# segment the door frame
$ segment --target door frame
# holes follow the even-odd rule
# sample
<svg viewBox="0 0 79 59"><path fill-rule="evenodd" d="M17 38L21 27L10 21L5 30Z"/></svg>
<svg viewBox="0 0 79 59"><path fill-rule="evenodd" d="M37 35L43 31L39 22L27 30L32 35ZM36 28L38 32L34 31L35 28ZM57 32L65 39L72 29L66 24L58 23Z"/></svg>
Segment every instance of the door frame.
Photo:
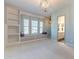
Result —
<svg viewBox="0 0 79 59"><path fill-rule="evenodd" d="M58 17L64 16L64 24L65 22L64 27L64 44L65 42L65 38L66 26L66 16L64 15L60 15L58 16L57 17L57 43L58 41Z"/></svg>

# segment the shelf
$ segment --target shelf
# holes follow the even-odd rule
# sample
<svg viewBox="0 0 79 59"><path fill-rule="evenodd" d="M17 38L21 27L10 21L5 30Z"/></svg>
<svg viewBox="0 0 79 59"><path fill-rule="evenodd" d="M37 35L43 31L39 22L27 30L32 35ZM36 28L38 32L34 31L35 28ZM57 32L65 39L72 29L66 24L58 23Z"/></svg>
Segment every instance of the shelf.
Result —
<svg viewBox="0 0 79 59"><path fill-rule="evenodd" d="M8 24L8 26L14 26L19 27L19 25L15 24Z"/></svg>
<svg viewBox="0 0 79 59"><path fill-rule="evenodd" d="M18 15L18 9L14 8L10 6L7 6L7 13L9 13L13 14Z"/></svg>
<svg viewBox="0 0 79 59"><path fill-rule="evenodd" d="M8 40L7 39L8 43L15 43L19 41L19 35L20 37L19 28L20 24L19 23L19 11L18 13L19 10L15 8L8 6L7 7L6 11L7 9L7 16L6 14L7 20L6 18L7 22L7 33L8 31L7 36L7 38Z"/></svg>
<svg viewBox="0 0 79 59"><path fill-rule="evenodd" d="M57 31L60 33L64 33L64 31Z"/></svg>
<svg viewBox="0 0 79 59"><path fill-rule="evenodd" d="M9 14L7 14L7 19L19 20L17 15Z"/></svg>
<svg viewBox="0 0 79 59"><path fill-rule="evenodd" d="M8 33L8 35L19 35L19 33Z"/></svg>

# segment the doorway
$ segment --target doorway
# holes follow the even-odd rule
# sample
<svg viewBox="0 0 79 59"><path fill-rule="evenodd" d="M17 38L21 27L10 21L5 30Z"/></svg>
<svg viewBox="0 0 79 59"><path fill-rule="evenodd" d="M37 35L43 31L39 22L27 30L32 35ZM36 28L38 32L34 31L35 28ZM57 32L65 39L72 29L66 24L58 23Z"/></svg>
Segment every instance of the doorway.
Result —
<svg viewBox="0 0 79 59"><path fill-rule="evenodd" d="M64 37L65 33L65 16L58 16L58 25L57 38L58 43L59 42L63 42L64 44L64 42L65 38L64 40L65 36Z"/></svg>

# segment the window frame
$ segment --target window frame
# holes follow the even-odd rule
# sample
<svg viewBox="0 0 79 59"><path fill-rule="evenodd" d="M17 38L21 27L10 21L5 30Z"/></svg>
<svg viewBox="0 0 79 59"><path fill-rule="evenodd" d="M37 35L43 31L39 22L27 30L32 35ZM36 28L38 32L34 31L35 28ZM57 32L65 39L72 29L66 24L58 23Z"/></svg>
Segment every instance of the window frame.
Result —
<svg viewBox="0 0 79 59"><path fill-rule="evenodd" d="M31 17L31 35L39 34L38 28L39 30L38 26L39 27L39 22L37 17ZM37 21L38 23L37 23L37 33L32 33L32 27L32 21ZM36 27L36 26L33 26L34 27Z"/></svg>
<svg viewBox="0 0 79 59"><path fill-rule="evenodd" d="M44 19L42 18L34 17L26 15L23 15L22 13L21 18L21 23L20 21L21 27L20 26L21 30L19 31L24 33L24 27L28 27L29 34L28 32L28 34L24 34L25 36L36 35L43 34L41 33L40 32L40 22L43 22L42 33L44 30ZM37 33L32 33L32 21L37 21L38 22L37 25L38 23L37 28ZM24 23L23 20L26 19L27 20L28 18L29 22L29 26L24 26L23 23Z"/></svg>
<svg viewBox="0 0 79 59"><path fill-rule="evenodd" d="M21 30L22 28L21 32L23 32L25 36L28 35L30 35L30 17L26 15L21 15ZM27 20L28 18L28 23L29 21L28 26L24 26L24 19L26 19ZM28 33L26 35L24 32L24 27L28 27Z"/></svg>

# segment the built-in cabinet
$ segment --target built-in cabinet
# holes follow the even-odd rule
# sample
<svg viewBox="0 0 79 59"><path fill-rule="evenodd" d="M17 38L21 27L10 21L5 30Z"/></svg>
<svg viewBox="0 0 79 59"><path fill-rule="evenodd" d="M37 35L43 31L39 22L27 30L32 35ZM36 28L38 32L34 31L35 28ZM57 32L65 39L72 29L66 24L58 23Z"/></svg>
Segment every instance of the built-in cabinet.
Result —
<svg viewBox="0 0 79 59"><path fill-rule="evenodd" d="M6 16L7 20L6 18L7 22L7 43L10 44L17 42L19 42L19 34L20 36L19 29L19 13L18 9L8 6L6 6Z"/></svg>

